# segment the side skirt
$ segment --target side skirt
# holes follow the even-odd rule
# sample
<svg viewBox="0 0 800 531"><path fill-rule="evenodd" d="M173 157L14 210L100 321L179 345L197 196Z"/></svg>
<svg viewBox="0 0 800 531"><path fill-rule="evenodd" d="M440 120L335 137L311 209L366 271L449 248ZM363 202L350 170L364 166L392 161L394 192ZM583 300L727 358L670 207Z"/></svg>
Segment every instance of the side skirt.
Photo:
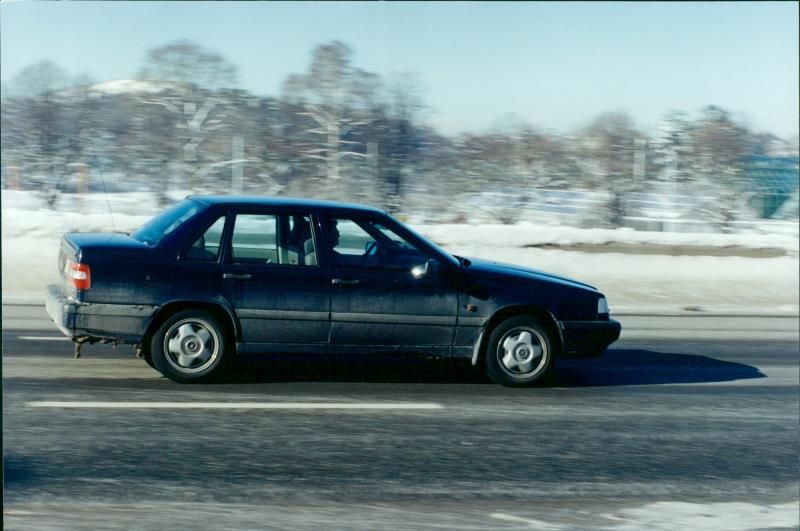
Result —
<svg viewBox="0 0 800 531"><path fill-rule="evenodd" d="M432 346L376 345L341 345L319 344L302 344L237 342L237 353L242 354L308 354L312 353L335 354L384 354L391 353L414 354L439 357L452 357L469 358L472 353L472 347Z"/></svg>

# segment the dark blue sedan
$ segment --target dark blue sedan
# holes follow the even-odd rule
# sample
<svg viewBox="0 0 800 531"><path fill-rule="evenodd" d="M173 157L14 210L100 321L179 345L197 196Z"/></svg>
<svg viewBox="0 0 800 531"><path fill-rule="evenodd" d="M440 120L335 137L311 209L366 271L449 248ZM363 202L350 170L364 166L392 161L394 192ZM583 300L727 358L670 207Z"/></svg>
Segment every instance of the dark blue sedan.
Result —
<svg viewBox="0 0 800 531"><path fill-rule="evenodd" d="M77 354L82 344L96 341L134 344L149 363L168 378L182 383L208 380L239 353L404 352L471 359L472 365L483 365L492 381L511 386L529 385L542 380L552 367L554 357L598 357L620 334L620 324L610 318L606 298L593 286L531 269L449 254L381 210L360 205L297 199L196 196L181 201L129 235L69 233L63 236L59 258L62 283L48 286L47 311L59 329L75 342Z"/></svg>

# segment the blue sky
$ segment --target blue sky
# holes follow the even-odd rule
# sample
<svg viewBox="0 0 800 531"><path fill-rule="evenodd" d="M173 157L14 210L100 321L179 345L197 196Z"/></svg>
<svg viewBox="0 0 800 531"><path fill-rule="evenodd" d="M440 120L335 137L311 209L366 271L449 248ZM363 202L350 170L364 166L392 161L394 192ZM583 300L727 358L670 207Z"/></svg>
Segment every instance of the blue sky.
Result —
<svg viewBox="0 0 800 531"><path fill-rule="evenodd" d="M1 80L5 83L26 65L47 58L74 74L84 72L99 81L134 77L148 49L184 37L220 52L239 67L241 87L258 94L277 95L287 74L305 71L314 45L338 38L352 46L357 67L382 74L413 72L425 91L425 100L430 109L427 119L445 132L477 131L500 124L511 113L535 126L567 131L579 127L602 111L626 111L643 127L652 126L669 108L694 112L707 103L724 106L750 127L786 136L798 134L798 4L794 2L771 3L480 3L349 3L41 2L2 2L0 9Z"/></svg>

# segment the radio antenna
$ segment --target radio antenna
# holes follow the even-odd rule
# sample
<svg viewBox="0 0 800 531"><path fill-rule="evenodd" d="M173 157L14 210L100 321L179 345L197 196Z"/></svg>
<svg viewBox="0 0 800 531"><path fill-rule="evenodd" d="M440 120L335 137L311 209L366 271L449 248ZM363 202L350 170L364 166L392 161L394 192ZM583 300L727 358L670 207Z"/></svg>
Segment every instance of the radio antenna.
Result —
<svg viewBox="0 0 800 531"><path fill-rule="evenodd" d="M101 182L105 199L108 209L112 225L113 232L116 233L117 231L115 225L114 218L109 199L108 194L106 187L100 162L96 152L96 147L93 151L93 156L95 164L97 168L98 173L101 179Z"/></svg>

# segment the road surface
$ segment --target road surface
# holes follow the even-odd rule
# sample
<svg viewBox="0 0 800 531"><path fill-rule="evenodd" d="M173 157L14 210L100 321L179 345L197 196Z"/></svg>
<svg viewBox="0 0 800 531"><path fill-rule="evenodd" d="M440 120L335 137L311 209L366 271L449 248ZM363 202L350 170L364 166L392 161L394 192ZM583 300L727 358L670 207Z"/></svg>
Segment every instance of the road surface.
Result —
<svg viewBox="0 0 800 531"><path fill-rule="evenodd" d="M798 410L798 340L787 330L755 339L735 325L724 340L725 319L708 330L657 339L660 319L651 316L640 329L648 332L619 341L601 360L560 362L555 376L545 387L513 390L490 384L467 364L409 357L287 358L246 361L221 384L177 385L156 374L127 347L86 346L82 360L71 360L71 346L52 329L3 329L4 524L7 529L117 528L318 529L791 529L798 528Z"/></svg>

